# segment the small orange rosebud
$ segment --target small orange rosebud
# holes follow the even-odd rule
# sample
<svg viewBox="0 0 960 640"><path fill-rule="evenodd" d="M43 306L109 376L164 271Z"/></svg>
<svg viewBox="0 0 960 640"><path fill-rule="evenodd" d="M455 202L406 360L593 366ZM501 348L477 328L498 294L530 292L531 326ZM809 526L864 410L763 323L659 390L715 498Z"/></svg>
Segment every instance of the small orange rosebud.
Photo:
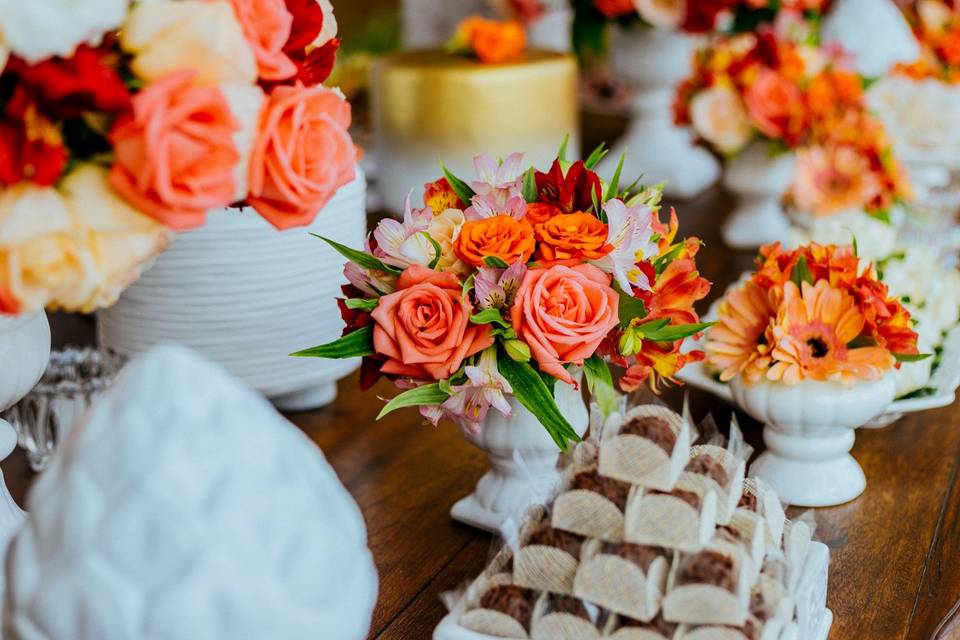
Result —
<svg viewBox="0 0 960 640"><path fill-rule="evenodd" d="M538 242L538 256L546 263L565 260L596 260L610 253L613 247L607 243L608 227L591 213L578 212L557 215L535 227L536 238Z"/></svg>

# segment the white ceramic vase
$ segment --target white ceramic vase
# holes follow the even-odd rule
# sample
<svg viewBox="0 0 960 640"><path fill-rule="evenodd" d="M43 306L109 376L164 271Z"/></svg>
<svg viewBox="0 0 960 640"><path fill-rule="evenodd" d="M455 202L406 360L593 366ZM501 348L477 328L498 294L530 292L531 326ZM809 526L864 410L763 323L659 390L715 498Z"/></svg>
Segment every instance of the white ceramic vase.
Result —
<svg viewBox="0 0 960 640"><path fill-rule="evenodd" d="M730 160L726 167L723 186L737 198L735 208L723 225L722 233L725 244L734 249L754 249L770 242L787 241L790 233L790 222L780 201L790 186L794 174L795 156L789 153L772 154L768 144L755 140Z"/></svg>
<svg viewBox="0 0 960 640"><path fill-rule="evenodd" d="M25 396L40 379L49 361L51 341L50 329L45 312L41 312L15 317L0 316L0 412L5 411ZM14 501L7 488L3 476L0 471L0 558L10 538L20 526L24 518L24 513ZM17 443L16 430L6 421L0 418L0 461L11 454ZM0 576L0 589L2 589L2 576Z"/></svg>
<svg viewBox="0 0 960 640"><path fill-rule="evenodd" d="M356 360L295 359L288 354L334 340L341 334L342 322L335 300L341 293L343 257L311 233L319 234L354 248L361 248L366 233L365 180L358 169L358 179L342 188L309 227L277 231L251 209L212 211L205 226L177 236L173 244L138 281L125 291L116 305L99 313L100 345L124 355L138 355L159 344L184 344L224 367L230 373L269 398L281 409L294 411L324 406L336 397L336 381L350 374L360 363Z"/></svg>
<svg viewBox="0 0 960 640"><path fill-rule="evenodd" d="M672 105L677 84L690 73L690 60L695 47L695 39L674 31L638 27L629 29L616 29L611 47L611 64L616 75L625 79L635 91L631 105L632 119L627 131L604 160L601 171L609 177L622 154L626 152L623 176L643 176L646 184L656 184L666 180L666 194L681 198L691 198L716 182L720 174L720 163L706 150L695 145L690 130L674 125Z"/></svg>
<svg viewBox="0 0 960 640"><path fill-rule="evenodd" d="M502 524L510 518L519 524L526 509L535 504L544 504L550 499L559 479L557 467L560 451L538 419L514 398L509 397L513 415L507 417L492 408L477 434L463 428L465 437L488 454L491 467L479 481L472 494L458 501L451 510L451 516L460 522L495 533L499 532ZM585 433L588 425L589 415L580 390L558 381L555 387L555 397L560 411L579 435Z"/></svg>
<svg viewBox="0 0 960 640"><path fill-rule="evenodd" d="M738 377L731 382L730 387L736 403L747 413L764 424L763 436L766 449L751 466L750 475L763 480L775 489L782 502L796 506L819 507L843 504L859 496L866 487L865 475L857 462L849 453L855 441L855 430L884 412L895 398L895 383L893 375L889 374L880 380L860 382L851 387L831 382L805 381L793 386L769 381L748 384Z"/></svg>

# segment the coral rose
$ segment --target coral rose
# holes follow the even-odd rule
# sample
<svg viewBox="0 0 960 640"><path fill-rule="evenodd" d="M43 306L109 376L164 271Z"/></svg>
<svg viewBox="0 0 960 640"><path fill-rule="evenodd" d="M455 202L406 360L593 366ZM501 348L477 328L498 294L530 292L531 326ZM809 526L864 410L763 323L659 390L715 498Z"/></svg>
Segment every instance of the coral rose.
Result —
<svg viewBox="0 0 960 640"><path fill-rule="evenodd" d="M747 87L744 93L744 101L750 116L760 131L770 139L784 139L789 143L794 143L803 128L800 119L802 114L801 95L799 88L774 70L765 68L760 70L755 82Z"/></svg>
<svg viewBox="0 0 960 640"><path fill-rule="evenodd" d="M533 356L542 371L570 384L575 383L562 365L566 363L581 364L595 352L609 332L618 324L618 295L610 286L610 277L592 265L580 265L573 267L555 265L549 268L529 269L518 290L511 312L511 322L519 337L529 345Z"/></svg>
<svg viewBox="0 0 960 640"><path fill-rule="evenodd" d="M133 56L129 67L140 78L151 81L176 71L191 69L196 70L198 83L212 85L231 82L252 83L257 80L257 61L229 0L157 0L150 2L139 2L134 5L120 35L122 48Z"/></svg>
<svg viewBox="0 0 960 640"><path fill-rule="evenodd" d="M296 66L284 50L291 33L293 15L288 11L284 0L231 0L235 12L256 59L260 79L271 81L284 80L293 77L297 72Z"/></svg>
<svg viewBox="0 0 960 640"><path fill-rule="evenodd" d="M535 235L538 242L538 255L541 260L548 262L571 260L587 261L600 259L612 251L614 247L607 243L608 233L607 225L591 214L583 212L556 215L544 223L538 224L535 228Z"/></svg>
<svg viewBox="0 0 960 640"><path fill-rule="evenodd" d="M459 369L464 359L481 351L495 343L489 325L473 325L468 321L474 309L462 294L462 285L454 274L436 272L420 265L413 265L405 270L397 282L397 291L382 297L371 315L375 323L373 337L375 350L386 359L380 370L384 373L419 379L445 380Z"/></svg>
<svg viewBox="0 0 960 640"><path fill-rule="evenodd" d="M247 202L279 230L309 224L339 189L354 179L357 151L348 132L351 118L350 106L339 93L324 87L278 86L273 89L261 116L259 133L252 152L249 179L250 194Z"/></svg>
<svg viewBox="0 0 960 640"><path fill-rule="evenodd" d="M505 215L497 215L488 218L469 220L463 224L454 246L455 253L467 264L477 267L483 266L485 257L499 258L510 265L518 261L525 262L534 250L535 244L533 229L528 222Z"/></svg>
<svg viewBox="0 0 960 640"><path fill-rule="evenodd" d="M241 128L219 88L194 86L192 70L169 75L149 85L133 97L133 113L118 120L110 135L115 151L115 161L110 174L110 181L115 190L132 205L176 230L187 230L204 224L207 210L232 203L235 193L234 167L240 158L232 136Z"/></svg>

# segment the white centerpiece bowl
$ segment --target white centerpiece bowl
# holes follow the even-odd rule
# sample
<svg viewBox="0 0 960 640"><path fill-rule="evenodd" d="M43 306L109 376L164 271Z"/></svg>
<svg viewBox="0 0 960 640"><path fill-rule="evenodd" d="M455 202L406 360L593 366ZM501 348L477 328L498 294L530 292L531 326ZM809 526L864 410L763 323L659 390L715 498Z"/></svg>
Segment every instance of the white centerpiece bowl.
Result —
<svg viewBox="0 0 960 640"><path fill-rule="evenodd" d="M866 478L858 463L849 453L855 441L855 430L884 412L895 398L895 382L892 374L888 374L880 380L859 382L850 387L834 382L804 381L795 385L766 381L747 383L738 377L729 383L734 400L748 414L764 424L763 437L767 449L751 466L750 474L766 482L774 488L782 501L795 506L818 507L842 504L859 496L866 488Z"/></svg>

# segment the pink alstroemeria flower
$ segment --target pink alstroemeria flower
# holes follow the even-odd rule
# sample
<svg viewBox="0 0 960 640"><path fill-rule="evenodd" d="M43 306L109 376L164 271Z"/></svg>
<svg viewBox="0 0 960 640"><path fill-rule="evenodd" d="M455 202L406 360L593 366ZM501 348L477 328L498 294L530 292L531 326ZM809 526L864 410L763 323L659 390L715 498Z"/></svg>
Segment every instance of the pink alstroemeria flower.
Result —
<svg viewBox="0 0 960 640"><path fill-rule="evenodd" d="M451 387L455 393L442 404L442 408L451 416L460 421L463 426L472 433L477 433L491 406L506 416L510 416L513 412L505 395L512 393L512 388L505 378L498 371L497 364L496 347L491 347L481 353L476 365L468 365L463 368L469 380L464 384Z"/></svg>
<svg viewBox="0 0 960 640"><path fill-rule="evenodd" d="M502 215L506 215L520 221L525 217L527 209L527 203L521 195L511 196L501 203L494 194L476 195L472 198L471 205L464 211L465 219L470 220L477 220Z"/></svg>
<svg viewBox="0 0 960 640"><path fill-rule="evenodd" d="M474 288L477 304L480 309L499 308L507 308L511 306L517 290L527 270L526 265L518 261L506 269L497 269L489 267L480 267L475 277Z"/></svg>
<svg viewBox="0 0 960 640"><path fill-rule="evenodd" d="M474 157L474 166L478 179L469 184L476 194L482 196L491 196L493 201L502 207L512 197L521 195L523 174L523 153L513 153L500 163L487 155L479 155Z"/></svg>

